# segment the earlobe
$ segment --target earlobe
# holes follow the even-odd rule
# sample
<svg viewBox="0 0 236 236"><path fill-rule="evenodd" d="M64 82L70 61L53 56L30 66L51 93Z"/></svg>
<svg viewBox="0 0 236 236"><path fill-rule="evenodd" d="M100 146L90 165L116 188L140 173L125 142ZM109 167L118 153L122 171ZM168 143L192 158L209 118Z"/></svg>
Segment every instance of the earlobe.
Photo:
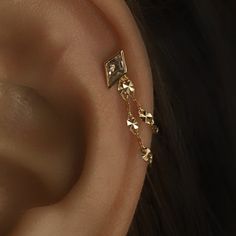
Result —
<svg viewBox="0 0 236 236"><path fill-rule="evenodd" d="M139 198L146 172L146 165L141 158L137 142L127 128L125 122L127 118L126 110L115 88L107 89L105 71L103 66L105 61L115 53L123 49L125 53L130 78L136 83L138 99L149 111L153 111L152 85L151 74L147 54L140 34L133 18L124 1L90 0L92 1L68 1L62 4L55 1L51 4L60 4L59 8L64 10L60 12L54 12L54 21L51 21L53 32L69 45L50 79L50 83L40 88L42 94L58 108L62 110L64 105L68 106L68 112L77 116L82 116L83 125L86 133L86 148L82 173L79 179L70 192L59 202L54 205L39 209L32 209L29 214L25 216L12 235L16 236L41 235L40 230L44 229L44 235L125 235L131 221ZM150 147L151 139L151 131L141 127L140 132L145 143ZM60 31L60 27L55 22L63 21L65 33ZM54 215L59 215L59 219L55 221ZM70 20L64 17L68 14Z"/></svg>

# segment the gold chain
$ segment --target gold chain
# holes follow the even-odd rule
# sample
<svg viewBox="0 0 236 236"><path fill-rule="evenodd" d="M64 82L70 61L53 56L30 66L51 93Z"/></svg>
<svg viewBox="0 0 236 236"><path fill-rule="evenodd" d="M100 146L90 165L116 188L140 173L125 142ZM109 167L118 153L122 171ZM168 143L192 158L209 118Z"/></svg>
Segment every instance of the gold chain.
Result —
<svg viewBox="0 0 236 236"><path fill-rule="evenodd" d="M137 139L141 152L142 159L146 162L150 164L152 163L153 157L151 150L147 147L144 144L140 134L140 128L139 124L138 119L140 119L147 125L152 128L153 133L158 134L159 130L158 126L155 124L154 119L152 114L144 109L142 107L138 101L135 96L135 89L133 81L130 80L127 75L128 70L127 68L124 51L122 50L119 52L105 63L106 81L108 88L111 88L118 80L118 91L126 104L128 117L127 118L127 125L132 133ZM133 114L131 108L131 103L135 105L137 110L138 117L137 119Z"/></svg>
<svg viewBox="0 0 236 236"><path fill-rule="evenodd" d="M123 75L119 80L118 85L118 90L121 96L125 102L126 104L128 117L127 118L127 125L132 133L137 139L142 155L143 160L149 163L150 164L152 163L153 157L151 150L144 145L139 131L140 128L139 123L136 118L133 114L131 108L131 102L133 102L137 108L138 116L143 122L151 127L154 133L158 133L159 130L154 121L153 115L142 108L142 107L135 97L135 90L134 83L129 79L127 75Z"/></svg>

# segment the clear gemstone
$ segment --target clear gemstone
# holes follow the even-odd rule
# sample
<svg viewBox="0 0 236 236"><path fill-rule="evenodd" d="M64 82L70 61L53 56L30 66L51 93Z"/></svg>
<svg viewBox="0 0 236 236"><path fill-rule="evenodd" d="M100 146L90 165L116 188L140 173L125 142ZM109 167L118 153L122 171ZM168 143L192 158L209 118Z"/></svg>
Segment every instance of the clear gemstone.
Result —
<svg viewBox="0 0 236 236"><path fill-rule="evenodd" d="M109 75L112 75L115 71L116 67L115 64L111 64L109 68Z"/></svg>
<svg viewBox="0 0 236 236"><path fill-rule="evenodd" d="M127 66L125 60L124 53L125 52L121 51L105 63L105 68L107 80L107 85L109 88L118 80L127 73Z"/></svg>

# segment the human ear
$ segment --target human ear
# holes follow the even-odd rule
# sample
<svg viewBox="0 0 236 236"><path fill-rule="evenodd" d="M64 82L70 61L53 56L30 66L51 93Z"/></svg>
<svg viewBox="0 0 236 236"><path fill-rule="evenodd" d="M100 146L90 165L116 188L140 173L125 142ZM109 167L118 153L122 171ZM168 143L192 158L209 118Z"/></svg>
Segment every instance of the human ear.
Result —
<svg viewBox="0 0 236 236"><path fill-rule="evenodd" d="M104 69L104 62L121 49L124 50L130 78L134 81L137 90L136 95L147 110L153 111L152 81L148 58L143 41L133 17L125 2L121 0L114 1L102 0L79 1L71 0L67 1L46 1L42 2L28 1L20 1L13 8L21 7L35 22L45 37L47 42L40 44L44 50L38 52L43 59L36 62L32 68L37 73L43 69L41 76L23 76L17 79L9 73L5 78L33 89L62 113L79 120L79 125L84 129L83 162L81 174L71 190L59 201L47 206L32 208L27 211L10 234L14 236L43 235L125 235L131 222L140 194L145 176L147 164L140 157L140 151L135 138L126 127L127 112L123 102L117 91L116 86L108 89L106 85ZM151 142L151 131L141 126L140 130L143 140L148 147ZM24 64L19 66L26 66L22 70L26 73L29 68ZM27 27L27 20L21 27ZM28 14L32 9L33 5L33 13Z"/></svg>

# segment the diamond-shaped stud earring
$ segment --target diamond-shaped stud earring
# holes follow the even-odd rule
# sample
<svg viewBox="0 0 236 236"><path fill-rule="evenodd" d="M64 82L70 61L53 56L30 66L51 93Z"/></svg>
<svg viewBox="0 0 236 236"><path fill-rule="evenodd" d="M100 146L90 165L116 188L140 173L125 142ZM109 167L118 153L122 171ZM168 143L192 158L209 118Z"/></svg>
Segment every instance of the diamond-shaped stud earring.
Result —
<svg viewBox="0 0 236 236"><path fill-rule="evenodd" d="M124 55L124 51L122 50L112 58L105 62L105 67L107 84L108 88L112 87L119 79L127 73L127 67Z"/></svg>

